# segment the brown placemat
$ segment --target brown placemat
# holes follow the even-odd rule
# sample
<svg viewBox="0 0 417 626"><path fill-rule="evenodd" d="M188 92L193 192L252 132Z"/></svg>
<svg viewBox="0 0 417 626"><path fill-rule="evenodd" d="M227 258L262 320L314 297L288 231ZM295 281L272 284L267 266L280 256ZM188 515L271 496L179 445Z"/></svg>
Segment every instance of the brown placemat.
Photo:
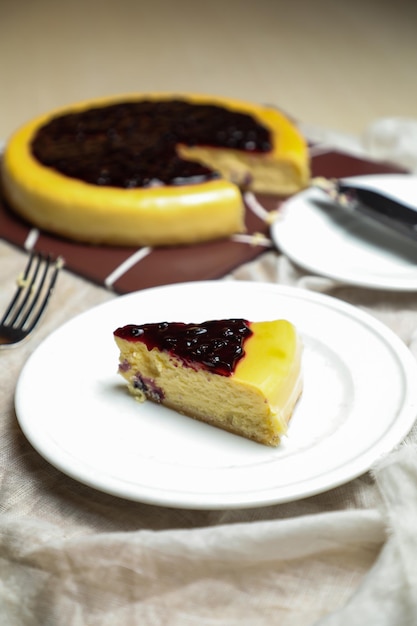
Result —
<svg viewBox="0 0 417 626"><path fill-rule="evenodd" d="M64 257L67 269L95 283L112 289L120 294L160 285L199 280L209 280L221 278L243 264L255 259L273 246L269 238L269 222L262 215L246 207L247 236L229 238L217 241L193 245L168 248L143 248L96 246L77 243L43 232L33 234L34 249ZM333 178L358 175L399 172L404 171L390 164L375 162L333 150L311 156L312 175ZM34 228L14 214L0 195L0 237L21 248L33 247L29 244ZM279 208L284 198L258 195L259 204L268 212ZM118 269L127 261L130 268L124 272ZM265 239L260 241L258 234L264 235Z"/></svg>

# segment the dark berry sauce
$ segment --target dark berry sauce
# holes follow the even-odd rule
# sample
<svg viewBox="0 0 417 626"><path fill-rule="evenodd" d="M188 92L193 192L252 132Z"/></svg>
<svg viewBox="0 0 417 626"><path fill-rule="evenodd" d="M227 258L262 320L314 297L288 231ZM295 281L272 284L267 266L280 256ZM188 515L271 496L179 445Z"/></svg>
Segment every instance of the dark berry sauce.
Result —
<svg viewBox="0 0 417 626"><path fill-rule="evenodd" d="M162 351L166 351L180 358L186 366L195 368L202 367L208 370L224 376L231 376L238 362L244 355L244 344L247 338L252 335L249 322L242 319L208 321L200 324L172 323L165 322L140 325L128 325L117 329L114 334L118 337L134 342L143 342L149 350L156 348Z"/></svg>
<svg viewBox="0 0 417 626"><path fill-rule="evenodd" d="M145 100L110 105L55 117L39 129L32 142L32 153L37 160L67 176L79 179L91 184L127 188L148 187L162 185L179 185L197 183L217 178L219 174L201 164L181 159L176 150L176 144L224 147L253 152L269 152L272 147L269 130L257 122L252 116L227 109L217 105L195 104L181 100L152 101Z"/></svg>

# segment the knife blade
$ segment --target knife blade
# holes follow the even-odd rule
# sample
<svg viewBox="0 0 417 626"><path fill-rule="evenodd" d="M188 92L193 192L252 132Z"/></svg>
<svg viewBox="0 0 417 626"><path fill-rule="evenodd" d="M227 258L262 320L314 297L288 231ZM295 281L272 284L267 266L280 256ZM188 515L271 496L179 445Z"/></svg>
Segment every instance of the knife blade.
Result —
<svg viewBox="0 0 417 626"><path fill-rule="evenodd" d="M417 243L417 178L416 183L415 206L411 203L406 202L382 188L378 189L373 185L368 187L362 182L356 182L352 179L329 179L319 178L312 181L313 186L322 190L343 210L348 212L352 215L359 215L369 223L377 223Z"/></svg>

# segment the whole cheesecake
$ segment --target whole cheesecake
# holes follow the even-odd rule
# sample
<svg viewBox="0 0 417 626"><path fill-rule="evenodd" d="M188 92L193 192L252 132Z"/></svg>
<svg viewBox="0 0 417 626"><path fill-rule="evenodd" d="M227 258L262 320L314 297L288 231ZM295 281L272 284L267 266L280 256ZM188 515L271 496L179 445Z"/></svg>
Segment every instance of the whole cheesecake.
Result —
<svg viewBox="0 0 417 626"><path fill-rule="evenodd" d="M310 175L306 143L296 127L278 110L232 99L191 94L136 94L82 102L45 114L25 124L7 142L3 158L2 173L4 193L11 207L34 226L74 240L96 244L136 246L161 246L193 243L220 238L245 230L242 189L287 196L306 186Z"/></svg>
<svg viewBox="0 0 417 626"><path fill-rule="evenodd" d="M197 324L173 323L153 323L142 325L129 325L118 328L113 335L120 351L119 372L127 381L129 391L140 401L147 399L162 404L188 416L265 445L276 447L287 430L289 421L302 390L301 341L294 326L287 320L249 322L243 319L213 320Z"/></svg>

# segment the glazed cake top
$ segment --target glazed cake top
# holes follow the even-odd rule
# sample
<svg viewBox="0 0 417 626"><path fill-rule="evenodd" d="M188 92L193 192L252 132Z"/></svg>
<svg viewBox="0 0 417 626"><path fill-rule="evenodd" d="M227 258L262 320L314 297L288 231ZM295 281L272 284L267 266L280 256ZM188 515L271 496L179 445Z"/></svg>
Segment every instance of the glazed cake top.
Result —
<svg viewBox="0 0 417 626"><path fill-rule="evenodd" d="M218 173L201 164L180 158L176 149L177 144L208 146L263 153L272 150L272 140L269 130L248 114L230 110L219 105L188 102L180 99L164 100L148 100L144 99L110 104L56 116L39 128L32 142L31 148L33 156L44 165L52 168L67 176L79 179L91 184L124 188L150 187L161 185L178 185L203 182L218 177Z"/></svg>
<svg viewBox="0 0 417 626"><path fill-rule="evenodd" d="M239 361L244 355L244 343L253 334L250 328L250 322L240 318L225 320L213 320L197 324L185 323L171 323L165 322L140 325L127 325L116 330L113 335L131 342L140 342L146 345L149 351L155 348L165 351L179 358L186 366L196 368L203 368L220 375L229 376L233 373Z"/></svg>

